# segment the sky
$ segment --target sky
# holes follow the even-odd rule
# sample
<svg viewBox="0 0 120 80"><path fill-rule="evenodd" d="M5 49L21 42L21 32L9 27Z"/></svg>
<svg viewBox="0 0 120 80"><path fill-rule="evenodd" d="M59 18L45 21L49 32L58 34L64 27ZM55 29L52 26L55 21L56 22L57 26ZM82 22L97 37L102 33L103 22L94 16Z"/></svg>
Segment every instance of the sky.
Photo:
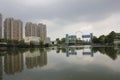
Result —
<svg viewBox="0 0 120 80"><path fill-rule="evenodd" d="M75 35L76 35L79 37L83 34L88 34L92 32L95 36L99 36L104 34L106 35L112 31L114 31L120 33L120 0L0 0L0 12L3 16L3 21L8 17L13 17L16 19L20 19L24 22L24 26L26 22L43 23L47 25L47 36L54 40L57 38L60 38L65 37L66 34Z"/></svg>

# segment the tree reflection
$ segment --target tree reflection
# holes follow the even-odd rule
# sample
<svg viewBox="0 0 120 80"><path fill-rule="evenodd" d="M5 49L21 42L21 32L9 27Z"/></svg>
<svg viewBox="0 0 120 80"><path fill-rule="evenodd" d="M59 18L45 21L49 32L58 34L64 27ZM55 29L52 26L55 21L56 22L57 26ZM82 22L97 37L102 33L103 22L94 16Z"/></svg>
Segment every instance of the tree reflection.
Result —
<svg viewBox="0 0 120 80"><path fill-rule="evenodd" d="M63 54L64 52L65 54L66 50L65 48L61 48Z"/></svg>
<svg viewBox="0 0 120 80"><path fill-rule="evenodd" d="M35 48L28 49L12 48L14 49L9 49L4 52L7 54L3 54L3 52L1 57L0 55L0 80L2 80L3 72L3 68L5 73L5 74L12 75L16 74L17 73L21 72L25 69L23 68L26 67L28 69L32 69L36 67L43 67L47 65L47 50L50 52L50 47L49 49L45 50L47 49L34 49ZM114 47L92 47L90 50L94 53L98 52L98 51L102 54L104 54L108 56L112 59L115 60L117 59L117 55L119 55L120 53L120 49L115 50ZM77 50L82 50L78 52L84 51L84 48L82 47L79 48L79 47L75 48L56 48L56 52L61 53L59 52L66 53L67 57L68 56L72 55L76 55L80 53L77 53ZM87 52L82 55L86 55L85 54L91 55L89 54L91 53ZM68 51L69 54L67 54ZM3 57L5 58L2 58ZM25 65L24 64L25 62Z"/></svg>
<svg viewBox="0 0 120 80"><path fill-rule="evenodd" d="M56 53L60 53L60 48L57 48Z"/></svg>
<svg viewBox="0 0 120 80"><path fill-rule="evenodd" d="M93 50L95 52L99 51L101 54L105 54L111 58L111 59L116 60L117 58L118 53L119 55L119 49L117 50L114 49L114 47L94 47Z"/></svg>
<svg viewBox="0 0 120 80"><path fill-rule="evenodd" d="M117 55L120 54L120 48L116 50L115 51L114 47L91 47L87 49L91 49L89 51L85 52L85 47L79 47L72 49L74 48L65 47L67 48L58 48L56 49L56 53L60 53L61 50L62 53L66 53L67 57L70 55L72 55L73 52L73 55L75 51L80 50L81 50L83 55L91 55L91 57L93 57L95 53L99 51L101 54L104 54L108 56L113 60L116 60L117 59ZM72 53L69 52L73 51L72 52ZM68 55L68 53L69 53L69 54ZM77 55L77 54L76 53L76 55Z"/></svg>
<svg viewBox="0 0 120 80"><path fill-rule="evenodd" d="M37 49L33 48L31 48L29 49L30 53L32 53Z"/></svg>

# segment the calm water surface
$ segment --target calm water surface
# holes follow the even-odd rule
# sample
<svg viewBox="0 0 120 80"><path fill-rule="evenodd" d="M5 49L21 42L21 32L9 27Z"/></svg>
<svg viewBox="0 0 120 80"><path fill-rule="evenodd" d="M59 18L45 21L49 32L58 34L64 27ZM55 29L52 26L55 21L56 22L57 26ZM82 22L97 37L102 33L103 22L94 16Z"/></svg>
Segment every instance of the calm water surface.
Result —
<svg viewBox="0 0 120 80"><path fill-rule="evenodd" d="M96 48L87 47L71 48L68 47L64 48L56 48L38 49L10 49L6 51L1 51L0 54L0 80L120 80L120 49L114 50L116 49L108 47Z"/></svg>

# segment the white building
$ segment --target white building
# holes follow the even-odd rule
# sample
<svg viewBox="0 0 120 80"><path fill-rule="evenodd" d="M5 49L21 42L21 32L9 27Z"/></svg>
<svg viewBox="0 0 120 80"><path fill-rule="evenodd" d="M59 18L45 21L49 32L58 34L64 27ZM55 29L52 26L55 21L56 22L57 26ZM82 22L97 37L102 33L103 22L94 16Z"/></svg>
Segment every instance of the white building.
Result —
<svg viewBox="0 0 120 80"><path fill-rule="evenodd" d="M118 47L120 43L120 39L114 39L114 49L120 49Z"/></svg>
<svg viewBox="0 0 120 80"><path fill-rule="evenodd" d="M30 37L25 37L24 40L26 43L30 43L32 41L36 43L34 44L39 44L40 38L41 37L37 37L34 36Z"/></svg>
<svg viewBox="0 0 120 80"><path fill-rule="evenodd" d="M51 44L51 41L50 37L47 37L46 39L46 43Z"/></svg>

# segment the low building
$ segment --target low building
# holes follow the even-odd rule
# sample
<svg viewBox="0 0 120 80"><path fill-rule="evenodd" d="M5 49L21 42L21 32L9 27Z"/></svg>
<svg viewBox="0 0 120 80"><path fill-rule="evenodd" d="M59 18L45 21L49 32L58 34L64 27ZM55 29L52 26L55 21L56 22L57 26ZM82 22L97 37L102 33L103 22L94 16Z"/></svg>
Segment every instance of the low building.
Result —
<svg viewBox="0 0 120 80"><path fill-rule="evenodd" d="M118 49L118 47L120 43L120 39L114 39L114 48L117 49Z"/></svg>
<svg viewBox="0 0 120 80"><path fill-rule="evenodd" d="M51 40L50 37L47 37L45 42L49 44L51 44Z"/></svg>
<svg viewBox="0 0 120 80"><path fill-rule="evenodd" d="M120 39L114 39L114 44L119 44L120 43Z"/></svg>
<svg viewBox="0 0 120 80"><path fill-rule="evenodd" d="M30 43L32 40L35 44L39 44L40 38L41 37L37 37L33 36L31 37L25 37L24 40L26 43Z"/></svg>
<svg viewBox="0 0 120 80"><path fill-rule="evenodd" d="M51 41L51 44L56 45L57 43L57 41Z"/></svg>

